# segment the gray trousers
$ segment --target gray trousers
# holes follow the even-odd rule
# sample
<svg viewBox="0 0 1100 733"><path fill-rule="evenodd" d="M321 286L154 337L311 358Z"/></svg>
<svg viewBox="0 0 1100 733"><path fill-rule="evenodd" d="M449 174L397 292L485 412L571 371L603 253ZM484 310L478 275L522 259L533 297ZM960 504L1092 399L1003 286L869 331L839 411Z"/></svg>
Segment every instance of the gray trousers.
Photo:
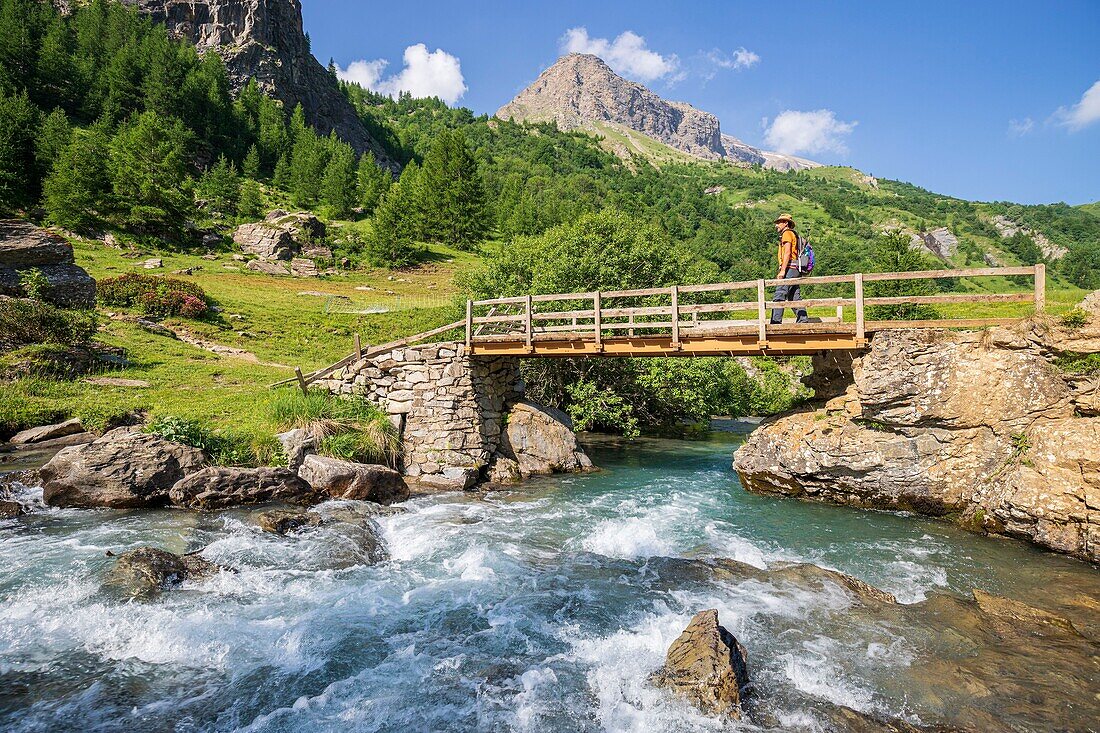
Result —
<svg viewBox="0 0 1100 733"><path fill-rule="evenodd" d="M785 302L795 302L802 301L799 284L794 284L777 286L773 299L774 303ZM772 308L770 322L774 324L781 324L783 319L784 308ZM792 306L798 323L805 323L808 319L807 311L803 308L796 308ZM799 279L802 275L797 268L790 266L782 279Z"/></svg>

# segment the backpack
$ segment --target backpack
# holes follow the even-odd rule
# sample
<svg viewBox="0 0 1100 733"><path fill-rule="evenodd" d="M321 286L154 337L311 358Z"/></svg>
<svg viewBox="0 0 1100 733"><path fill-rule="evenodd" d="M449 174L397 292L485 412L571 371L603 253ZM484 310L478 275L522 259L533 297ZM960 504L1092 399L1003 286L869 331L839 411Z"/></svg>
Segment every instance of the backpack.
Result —
<svg viewBox="0 0 1100 733"><path fill-rule="evenodd" d="M795 265L800 273L806 274L812 272L815 264L815 254L813 249L809 242L800 234L796 232L797 242L797 254L795 260Z"/></svg>

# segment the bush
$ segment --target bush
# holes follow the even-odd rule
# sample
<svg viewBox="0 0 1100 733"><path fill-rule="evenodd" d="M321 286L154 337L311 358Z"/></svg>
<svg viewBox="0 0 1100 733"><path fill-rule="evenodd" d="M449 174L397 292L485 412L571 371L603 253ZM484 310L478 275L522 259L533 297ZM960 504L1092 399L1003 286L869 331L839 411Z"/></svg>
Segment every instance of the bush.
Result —
<svg viewBox="0 0 1100 733"><path fill-rule="evenodd" d="M129 273L118 277L101 280L97 286L98 298L103 305L119 307L137 307L144 313L157 317L180 316L199 319L208 313L210 305L208 297L199 285L178 279L138 273Z"/></svg>
<svg viewBox="0 0 1100 733"><path fill-rule="evenodd" d="M95 313L91 311L67 310L40 301L8 298L0 298L0 351L33 344L55 344L72 345L87 343L98 329Z"/></svg>
<svg viewBox="0 0 1100 733"><path fill-rule="evenodd" d="M307 393L288 389L278 392L269 404L269 412L281 430L302 429L310 431L319 443L321 453L339 459L369 463L374 462L395 465L400 454L400 440L396 430L385 414L361 397L341 398L320 390L312 390Z"/></svg>
<svg viewBox="0 0 1100 733"><path fill-rule="evenodd" d="M1089 313L1081 308L1076 307L1063 314L1060 318L1060 322L1063 327L1073 330L1081 328L1089 323Z"/></svg>
<svg viewBox="0 0 1100 733"><path fill-rule="evenodd" d="M21 287L28 298L39 300L43 300L48 295L51 286L46 276L40 268L32 268L22 272L19 278Z"/></svg>
<svg viewBox="0 0 1100 733"><path fill-rule="evenodd" d="M154 417L146 426L146 432L170 441L194 447L206 452L213 464L227 466L246 466L267 465L286 460L273 436L256 437L248 434L229 431L213 431L197 421L170 415Z"/></svg>

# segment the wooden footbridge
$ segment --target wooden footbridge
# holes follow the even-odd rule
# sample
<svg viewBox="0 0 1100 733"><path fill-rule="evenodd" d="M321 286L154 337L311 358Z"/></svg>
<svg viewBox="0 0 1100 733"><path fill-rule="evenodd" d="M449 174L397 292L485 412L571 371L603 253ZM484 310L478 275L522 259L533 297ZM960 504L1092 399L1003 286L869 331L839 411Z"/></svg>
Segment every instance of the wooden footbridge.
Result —
<svg viewBox="0 0 1100 733"><path fill-rule="evenodd" d="M356 351L330 367L297 378L302 387L358 360L442 337L464 342L470 355L512 355L520 357L653 357L723 355L803 355L825 350L853 351L865 348L871 333L885 329L969 328L1010 324L1022 318L988 317L945 318L933 320L868 320L866 310L877 306L1031 304L1038 313L1045 307L1045 264L1032 267L1004 267L803 277L797 282L801 287L832 286L833 290L852 290L851 295L810 298L797 302L798 307L828 312L805 323L771 324L768 288L792 282L780 280L759 280L600 292L531 295L466 301L464 319L408 338L364 349L356 338ZM973 292L910 296L865 296L865 286L871 282L1003 278L1030 279L1032 288L1005 293Z"/></svg>

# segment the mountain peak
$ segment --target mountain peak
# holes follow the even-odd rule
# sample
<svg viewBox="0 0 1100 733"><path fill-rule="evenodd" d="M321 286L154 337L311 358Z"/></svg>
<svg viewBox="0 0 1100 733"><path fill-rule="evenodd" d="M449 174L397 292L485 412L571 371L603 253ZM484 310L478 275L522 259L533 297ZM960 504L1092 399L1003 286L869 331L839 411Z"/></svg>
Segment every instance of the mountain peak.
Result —
<svg viewBox="0 0 1100 733"><path fill-rule="evenodd" d="M585 129L593 130L606 123L622 126L643 134L675 149L704 160L729 160L785 170L813 167L818 164L806 160L760 150L722 133L718 118L685 102L665 100L644 85L622 78L601 58L593 54L571 53L561 57L509 103L495 113L498 118L537 122L555 121L562 130Z"/></svg>

